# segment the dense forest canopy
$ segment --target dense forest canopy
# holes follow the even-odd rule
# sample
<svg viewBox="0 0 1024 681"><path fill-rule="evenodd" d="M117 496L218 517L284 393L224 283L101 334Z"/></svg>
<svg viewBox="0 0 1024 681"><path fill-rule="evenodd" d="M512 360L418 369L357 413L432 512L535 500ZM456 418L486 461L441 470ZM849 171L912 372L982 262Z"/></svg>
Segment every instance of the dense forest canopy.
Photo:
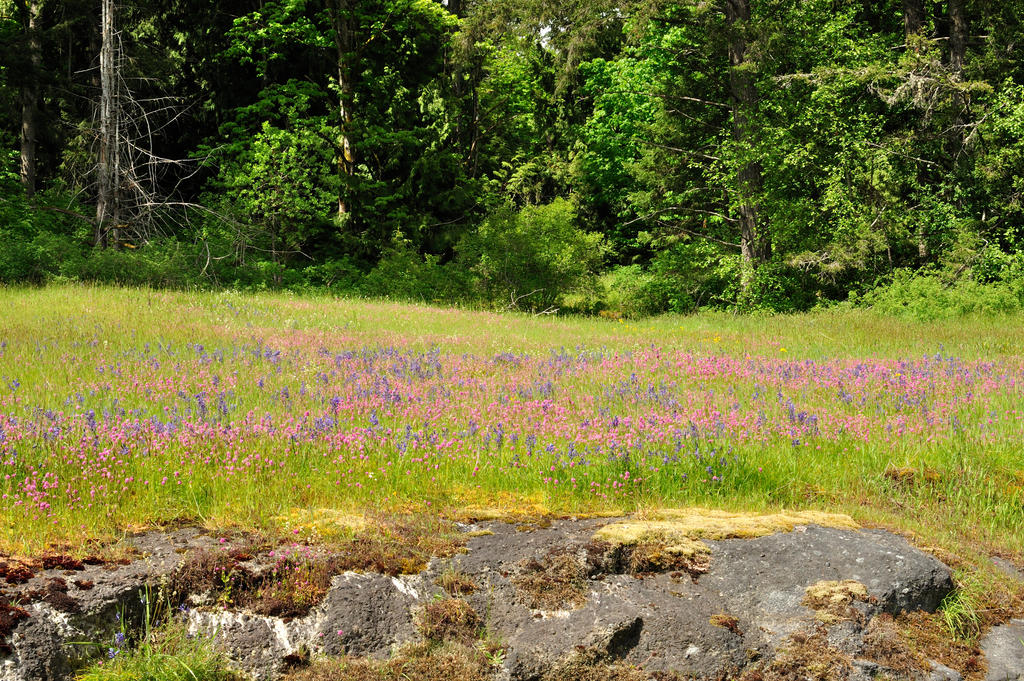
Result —
<svg viewBox="0 0 1024 681"><path fill-rule="evenodd" d="M0 281L107 280L167 285L310 288L538 310L571 309L636 314L718 307L787 311L850 299L905 305L907 296L960 296L994 309L1020 307L1024 298L1024 78L1022 0L356 0L0 0Z"/></svg>

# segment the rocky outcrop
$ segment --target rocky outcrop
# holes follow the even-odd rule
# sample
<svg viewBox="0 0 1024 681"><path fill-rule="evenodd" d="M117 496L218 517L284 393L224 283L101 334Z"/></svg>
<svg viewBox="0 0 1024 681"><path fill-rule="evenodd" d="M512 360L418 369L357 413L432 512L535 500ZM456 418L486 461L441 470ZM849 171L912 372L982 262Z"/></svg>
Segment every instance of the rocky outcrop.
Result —
<svg viewBox="0 0 1024 681"><path fill-rule="evenodd" d="M949 568L890 532L806 526L750 539L705 540L699 552L683 556L670 551L640 560L594 538L595 531L610 520L557 520L549 526L527 528L499 522L469 527L466 553L433 561L422 574L401 577L350 573L335 575L323 600L302 617L280 617L194 604L186 613L191 631L212 634L238 667L258 679L271 679L289 662L321 653L385 657L402 643L417 639L416 615L443 593L444 576L455 574L473 587L464 596L505 651L498 675L516 681L537 681L582 650L596 659L627 662L651 672L664 671L698 679L717 679L784 658L795 645L816 646L849 661L849 679L865 679L889 669L868 654L875 618L908 610L934 610L953 587ZM166 582L188 549L225 549L215 538L186 530L172 533L143 535L132 540L141 556L122 566L86 566L73 577L90 588L68 587L64 611L46 600L23 605L29 616L14 623L7 654L0 652L0 681L65 678L85 652L69 641L108 641L119 625L116 617L138 618L140 589ZM1023 622L986 638L990 658L1013 646ZM37 592L62 572L49 569L16 588L19 593ZM952 679L939 664L919 678ZM997 680L1022 678L1012 668ZM1000 657L1020 666L1019 650L1018 657Z"/></svg>
<svg viewBox="0 0 1024 681"><path fill-rule="evenodd" d="M988 661L988 671L985 681L1019 681L1024 680L1024 620L1017 619L1003 625L995 627L984 637L981 643L981 647Z"/></svg>

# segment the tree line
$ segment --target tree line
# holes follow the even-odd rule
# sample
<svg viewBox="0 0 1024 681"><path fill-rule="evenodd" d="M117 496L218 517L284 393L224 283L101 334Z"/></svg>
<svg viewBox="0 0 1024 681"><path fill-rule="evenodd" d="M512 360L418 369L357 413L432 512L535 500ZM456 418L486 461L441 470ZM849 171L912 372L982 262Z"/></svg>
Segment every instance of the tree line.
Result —
<svg viewBox="0 0 1024 681"><path fill-rule="evenodd" d="M907 297L960 293L983 306L1018 307L1024 302L1024 66L1019 0L222 0L0 0L0 282L76 279L169 285L307 288L526 309L643 314L710 307L790 311L848 300L907 306Z"/></svg>

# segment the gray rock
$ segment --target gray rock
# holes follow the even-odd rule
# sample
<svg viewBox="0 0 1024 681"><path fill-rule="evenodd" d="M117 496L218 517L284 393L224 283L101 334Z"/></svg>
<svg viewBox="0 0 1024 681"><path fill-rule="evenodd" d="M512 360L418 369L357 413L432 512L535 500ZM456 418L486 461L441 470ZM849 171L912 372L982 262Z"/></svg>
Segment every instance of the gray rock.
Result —
<svg viewBox="0 0 1024 681"><path fill-rule="evenodd" d="M456 557L452 565L474 577L483 589L471 599L479 611L489 613L488 625L511 649L508 666L512 679L533 679L544 669L602 634L630 624L640 632L620 656L651 671L670 670L697 678L713 678L739 670L755 659L771 654L793 633L816 627L815 613L801 604L806 588L819 581L853 579L864 583L874 603L855 604L866 620L877 613L918 609L933 610L953 588L950 569L934 558L915 549L899 536L877 531L857 532L816 527L753 539L706 542L713 548L710 570L694 582L662 574L639 579L621 574L590 580L587 602L579 609L550 613L528 611L511 584L518 562L527 557L542 557L548 549L584 546L602 521L555 523L551 528L524 533L500 522L489 527L495 534L471 539L468 555ZM852 654L859 649L863 627L846 621L831 628L829 643ZM731 615L738 620L734 631L711 623L714 615ZM631 624L640 617L642 627Z"/></svg>
<svg viewBox="0 0 1024 681"><path fill-rule="evenodd" d="M190 630L211 635L237 666L259 680L275 678L287 657L311 654L386 656L403 643L416 640L415 614L441 591L434 580L448 568L467 573L480 588L467 598L483 619L489 634L504 643L507 653L499 676L510 681L532 681L581 652L596 661L624 660L652 672L663 670L698 679L718 678L739 672L755 661L768 662L792 634L821 628L815 612L802 604L806 588L822 580L857 580L866 586L871 602L853 604L850 618L827 625L828 644L852 655L860 648L865 624L877 613L918 609L933 610L952 589L950 570L938 560L913 548L903 539L884 531L852 531L814 527L748 540L709 541L711 560L708 572L693 579L684 573L647 575L641 578L619 573L624 567L590 543L594 531L609 520L556 521L550 527L524 532L506 523L489 524L492 534L469 538L468 553L432 563L422 575L402 578L348 573L336 576L323 602L304 617L288 620L207 606L194 608L187 614ZM119 612L138 620L140 588L159 584L180 564L185 547L218 546L215 540L191 530L176 533L146 535L133 540L147 556L115 570L92 566L81 575L96 585L89 591L69 589L79 612L63 613L44 603L32 604L32 617L19 623L11 639L13 653L0 661L0 681L66 679L81 652L64 644L68 641L109 641L117 625L113 617ZM553 549L577 558L586 577L583 601L556 611L536 611L514 582L527 559L543 559ZM852 681L864 681L874 673L864 665L854 667ZM929 681L957 681L937 667ZM1020 659L990 653L990 659L1005 659L1021 668ZM37 588L53 575L34 577ZM999 636L987 644L997 652ZM1021 678L1004 675L998 681Z"/></svg>
<svg viewBox="0 0 1024 681"><path fill-rule="evenodd" d="M54 578L66 579L72 612L64 612L46 603L34 602L27 607L32 616L20 622L11 636L12 653L0 659L0 681L29 681L66 678L82 660L112 646L113 635L121 629L120 616L129 624L139 622L144 612L143 596L148 593L155 599L160 585L181 562L183 548L214 545L214 541L195 530L179 530L167 533L154 532L129 539L128 544L141 556L127 565L89 565L71 575L64 575L60 569L43 570L8 594L18 601L21 594L42 589ZM91 588L77 588L75 581L92 583Z"/></svg>
<svg viewBox="0 0 1024 681"><path fill-rule="evenodd" d="M221 610L192 609L188 614L189 632L211 637L218 647L229 654L235 667L247 673L257 681L274 678L283 665L286 656L298 653L305 649L303 632L297 632L278 618Z"/></svg>
<svg viewBox="0 0 1024 681"><path fill-rule="evenodd" d="M1021 581L1024 581L1024 571L1017 567L1013 562L998 556L994 556L991 560L994 565L1002 572L1007 575Z"/></svg>
<svg viewBox="0 0 1024 681"><path fill-rule="evenodd" d="M397 645L416 638L411 611L423 594L422 578L394 577L349 573L335 578L333 585L324 602L311 616L316 621L310 646L332 655L343 654L385 656Z"/></svg>
<svg viewBox="0 0 1024 681"><path fill-rule="evenodd" d="M10 641L13 652L7 659L0 661L0 681L26 681L32 679L58 679L67 677L72 671L70 652L63 645L67 635L67 617L45 604L37 603L31 605L28 609L31 615L18 626Z"/></svg>
<svg viewBox="0 0 1024 681"><path fill-rule="evenodd" d="M1024 620L1017 619L1003 625L992 628L981 642L981 648L988 662L989 669L985 679L989 681L1016 681L1024 679Z"/></svg>
<svg viewBox="0 0 1024 681"><path fill-rule="evenodd" d="M930 661L931 671L926 681L962 681L962 675L958 672L936 661Z"/></svg>

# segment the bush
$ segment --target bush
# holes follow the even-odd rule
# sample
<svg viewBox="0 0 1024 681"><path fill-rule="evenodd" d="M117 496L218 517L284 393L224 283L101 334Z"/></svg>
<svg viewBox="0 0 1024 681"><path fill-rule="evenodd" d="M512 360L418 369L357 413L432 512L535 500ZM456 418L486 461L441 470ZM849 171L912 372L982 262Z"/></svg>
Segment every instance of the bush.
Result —
<svg viewBox="0 0 1024 681"><path fill-rule="evenodd" d="M947 283L935 275L918 274L905 270L897 270L891 283L874 289L853 302L862 304L884 314L913 318L922 321L954 318L971 314L987 315L1012 313L1022 309L1022 300L1011 286L1003 282L985 284L969 279Z"/></svg>
<svg viewBox="0 0 1024 681"><path fill-rule="evenodd" d="M778 263L764 263L753 272L747 288L739 293L737 302L740 309L744 311L757 311L777 313L793 313L808 310L817 303L816 293L817 287L814 281L800 270Z"/></svg>
<svg viewBox="0 0 1024 681"><path fill-rule="evenodd" d="M325 289L336 292L348 292L355 291L358 287L363 275L359 268L347 257L314 265L310 265L303 269L306 287L318 289Z"/></svg>
<svg viewBox="0 0 1024 681"><path fill-rule="evenodd" d="M378 263L363 279L359 289L366 295L388 297L404 300L435 302L452 302L466 297L465 276L452 265L442 266L437 255L421 255L407 243L399 240L395 242Z"/></svg>
<svg viewBox="0 0 1024 681"><path fill-rule="evenodd" d="M660 312L691 313L702 307L720 307L730 304L734 301L739 281L739 261L737 257L723 253L720 247L702 240L680 240L666 245L659 250L648 267L649 278L634 290L637 312L643 314L652 314Z"/></svg>
<svg viewBox="0 0 1024 681"><path fill-rule="evenodd" d="M557 199L550 204L526 207L517 213L507 207L489 215L475 232L463 238L458 245L458 263L469 275L474 293L482 301L493 306L536 310L550 308L565 294L595 291L597 282L596 272L602 261L605 248L602 235L582 231L575 226L575 211L565 199Z"/></svg>
<svg viewBox="0 0 1024 681"><path fill-rule="evenodd" d="M626 317L633 318L655 315L670 309L671 294L666 282L638 265L615 267L601 280L606 289L605 300L605 308Z"/></svg>

